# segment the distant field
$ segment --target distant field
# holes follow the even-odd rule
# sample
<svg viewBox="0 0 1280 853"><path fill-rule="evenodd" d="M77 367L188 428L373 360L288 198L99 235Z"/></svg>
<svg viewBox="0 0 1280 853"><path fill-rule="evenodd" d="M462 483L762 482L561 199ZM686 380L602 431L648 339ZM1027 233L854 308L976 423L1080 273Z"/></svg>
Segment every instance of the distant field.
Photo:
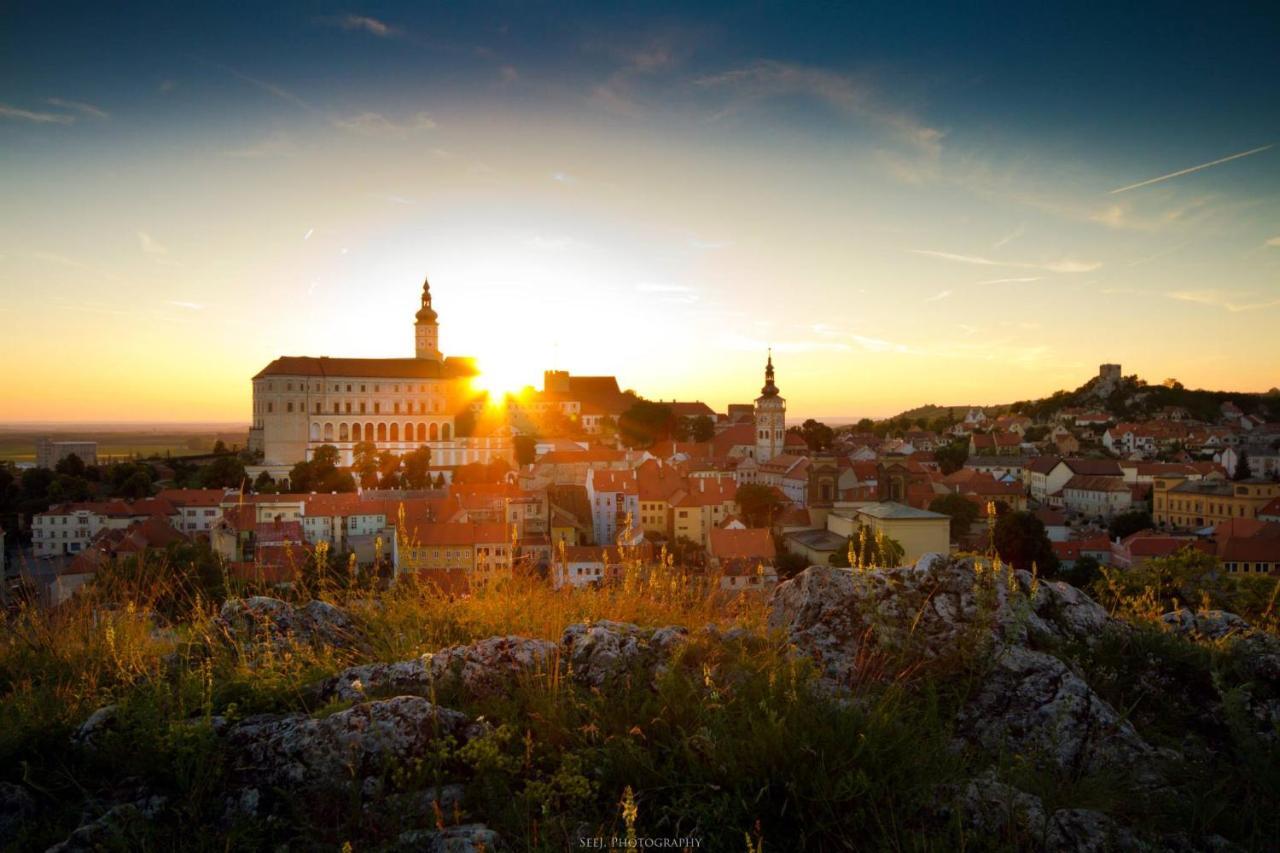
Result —
<svg viewBox="0 0 1280 853"><path fill-rule="evenodd" d="M56 440L81 440L98 442L99 462L136 456L145 457L157 454L173 456L199 455L210 452L216 441L221 440L229 447L233 445L243 447L247 439L247 431L209 430L180 431L171 429L162 431L149 430L97 432L93 431L74 432L28 431L13 429L0 429L0 461L34 462L36 441L43 436Z"/></svg>

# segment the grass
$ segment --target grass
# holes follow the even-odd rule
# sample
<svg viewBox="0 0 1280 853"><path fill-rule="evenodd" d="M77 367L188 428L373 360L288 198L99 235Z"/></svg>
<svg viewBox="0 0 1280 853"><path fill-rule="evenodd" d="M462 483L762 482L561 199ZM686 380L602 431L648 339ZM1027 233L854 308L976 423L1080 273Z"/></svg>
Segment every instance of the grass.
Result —
<svg viewBox="0 0 1280 853"><path fill-rule="evenodd" d="M224 430L160 431L155 430L65 431L60 430L24 431L7 428L0 431L0 462L34 462L36 457L36 440L47 436L55 440L76 440L97 441L99 460L113 459L120 460L133 457L146 458L154 455L179 457L207 453L211 451L216 440L223 440L229 448L232 444L245 445L246 432L229 432Z"/></svg>
<svg viewBox="0 0 1280 853"><path fill-rule="evenodd" d="M363 793L289 799L293 814L285 824L225 822L227 766L211 721L265 712L338 713L349 705L315 703L306 687L356 661L405 659L484 637L512 634L556 640L570 623L602 619L691 628L692 639L655 683L643 672L605 690L588 689L551 673L530 673L503 696L475 697L443 687L437 701L492 723L492 733L464 745L449 742L385 773L386 789L463 779L466 811L496 829L517 850L559 850L576 846L578 837L693 836L708 850L977 850L1017 848L1025 838L971 832L944 809L955 790L990 768L1054 807L1097 808L1158 832L1220 833L1250 849L1263 849L1280 833L1279 762L1245 719L1245 693L1259 690L1234 644L1191 643L1144 624L1130 634L1057 651L1156 746L1177 746L1190 756L1170 789L1151 799L1134 794L1120 778L1058 773L953 748L953 721L987 665L979 643L921 669L909 661L911 649L869 655L851 695L840 701L819 687L813 667L767 628L759 599L725 601L663 568L628 570L621 584L558 592L539 580L517 577L453 601L413 582L383 590L311 579L295 595L331 600L360 620L373 646L366 654L332 647L256 650L251 661L219 642L213 619L218 603L182 568L161 563L105 577L60 611L20 610L0 626L0 775L30 792L40 806L13 849L43 849L79 826L82 811L134 779L167 796L172 807L155 820L135 819L121 826L120 849L270 849L290 840L307 849L375 849L405 829L462 820L463 816L397 806L388 792L385 809L360 809ZM119 723L90 754L71 746L70 736L92 710L116 703ZM707 624L748 629L733 640L698 632ZM227 581L231 595L254 592Z"/></svg>

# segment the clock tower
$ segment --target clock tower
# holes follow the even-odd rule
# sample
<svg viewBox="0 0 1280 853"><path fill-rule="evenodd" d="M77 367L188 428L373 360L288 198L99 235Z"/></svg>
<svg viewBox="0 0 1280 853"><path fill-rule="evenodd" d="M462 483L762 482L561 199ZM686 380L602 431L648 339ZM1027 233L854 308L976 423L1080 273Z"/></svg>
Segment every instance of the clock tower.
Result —
<svg viewBox="0 0 1280 853"><path fill-rule="evenodd" d="M770 350L765 371L765 383L761 392L761 396L756 399L754 411L755 417L756 441L755 459L758 464L762 464L782 454L785 438L785 420L786 400L780 396L776 383Z"/></svg>

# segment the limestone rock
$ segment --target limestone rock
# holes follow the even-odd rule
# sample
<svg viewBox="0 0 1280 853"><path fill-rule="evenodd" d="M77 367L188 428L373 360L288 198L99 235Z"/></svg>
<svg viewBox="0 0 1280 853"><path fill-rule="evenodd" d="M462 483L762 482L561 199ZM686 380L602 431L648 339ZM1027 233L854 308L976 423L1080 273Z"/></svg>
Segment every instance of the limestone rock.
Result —
<svg viewBox="0 0 1280 853"><path fill-rule="evenodd" d="M6 847L16 840L26 822L37 814L37 805L29 793L22 786L0 781L0 847Z"/></svg>
<svg viewBox="0 0 1280 853"><path fill-rule="evenodd" d="M118 705L111 704L98 709L91 714L80 726L72 736L72 742L83 749L92 750L98 746L103 736L117 725L119 714Z"/></svg>
<svg viewBox="0 0 1280 853"><path fill-rule="evenodd" d="M563 653L571 664L575 680L584 685L601 687L636 670L646 670L651 676L660 672L688 636L687 628L675 626L653 629L642 628L633 624L603 620L595 623L577 623L566 628L560 642Z"/></svg>
<svg viewBox="0 0 1280 853"><path fill-rule="evenodd" d="M350 650L367 648L367 642L361 629L346 612L330 603L312 600L300 608L271 597L256 596L245 599L231 599L224 603L214 623L228 640L243 651L251 653L257 645L265 644L275 651L283 651L295 645L323 645Z"/></svg>
<svg viewBox="0 0 1280 853"><path fill-rule="evenodd" d="M1249 623L1235 614L1220 610L1198 611L1181 609L1163 614L1160 620L1174 632L1186 636L1197 636L1216 641L1233 634L1243 634L1251 630Z"/></svg>
<svg viewBox="0 0 1280 853"><path fill-rule="evenodd" d="M340 789L383 774L388 768L422 755L437 737L451 736L461 743L480 733L482 727L471 722L463 713L436 706L422 697L404 696L361 704L320 719L300 714L253 716L233 726L227 736L233 778L240 790L232 799L233 808L256 813L262 796L271 789Z"/></svg>
<svg viewBox="0 0 1280 853"><path fill-rule="evenodd" d="M448 827L442 830L415 830L403 833L399 837L393 849L405 851L421 851L425 853L490 853L502 849L501 840L498 834L483 824L474 823Z"/></svg>
<svg viewBox="0 0 1280 853"><path fill-rule="evenodd" d="M1154 785L1160 780L1155 764L1160 755L1138 735L1134 728L1061 661L1051 655L1015 646L1002 649L976 696L962 710L957 723L960 737L993 753L1015 753L1063 770L1093 773L1108 770L1131 770L1137 778Z"/></svg>
<svg viewBox="0 0 1280 853"><path fill-rule="evenodd" d="M458 687L471 696L491 695L505 691L517 678L531 673L546 672L557 664L556 644L549 641L512 636L490 638L466 645L452 646L433 654L398 662L368 664L349 668L322 682L317 691L319 701L357 701L369 696L393 694L429 696L432 688Z"/></svg>

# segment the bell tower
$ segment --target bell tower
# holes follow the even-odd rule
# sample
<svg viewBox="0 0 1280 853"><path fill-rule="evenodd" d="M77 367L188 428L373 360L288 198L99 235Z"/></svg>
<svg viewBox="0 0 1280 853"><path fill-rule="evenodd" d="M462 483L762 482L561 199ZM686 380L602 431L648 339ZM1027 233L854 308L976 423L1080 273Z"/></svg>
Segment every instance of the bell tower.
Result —
<svg viewBox="0 0 1280 853"><path fill-rule="evenodd" d="M439 333L438 314L433 310L429 282L424 278L421 300L421 306L415 316L415 358L442 361L442 355L439 349L438 331Z"/></svg>
<svg viewBox="0 0 1280 853"><path fill-rule="evenodd" d="M755 402L755 418L756 440L755 461L761 465L782 454L785 438L785 399L780 396L775 380L770 349L765 371L765 382L760 395Z"/></svg>

